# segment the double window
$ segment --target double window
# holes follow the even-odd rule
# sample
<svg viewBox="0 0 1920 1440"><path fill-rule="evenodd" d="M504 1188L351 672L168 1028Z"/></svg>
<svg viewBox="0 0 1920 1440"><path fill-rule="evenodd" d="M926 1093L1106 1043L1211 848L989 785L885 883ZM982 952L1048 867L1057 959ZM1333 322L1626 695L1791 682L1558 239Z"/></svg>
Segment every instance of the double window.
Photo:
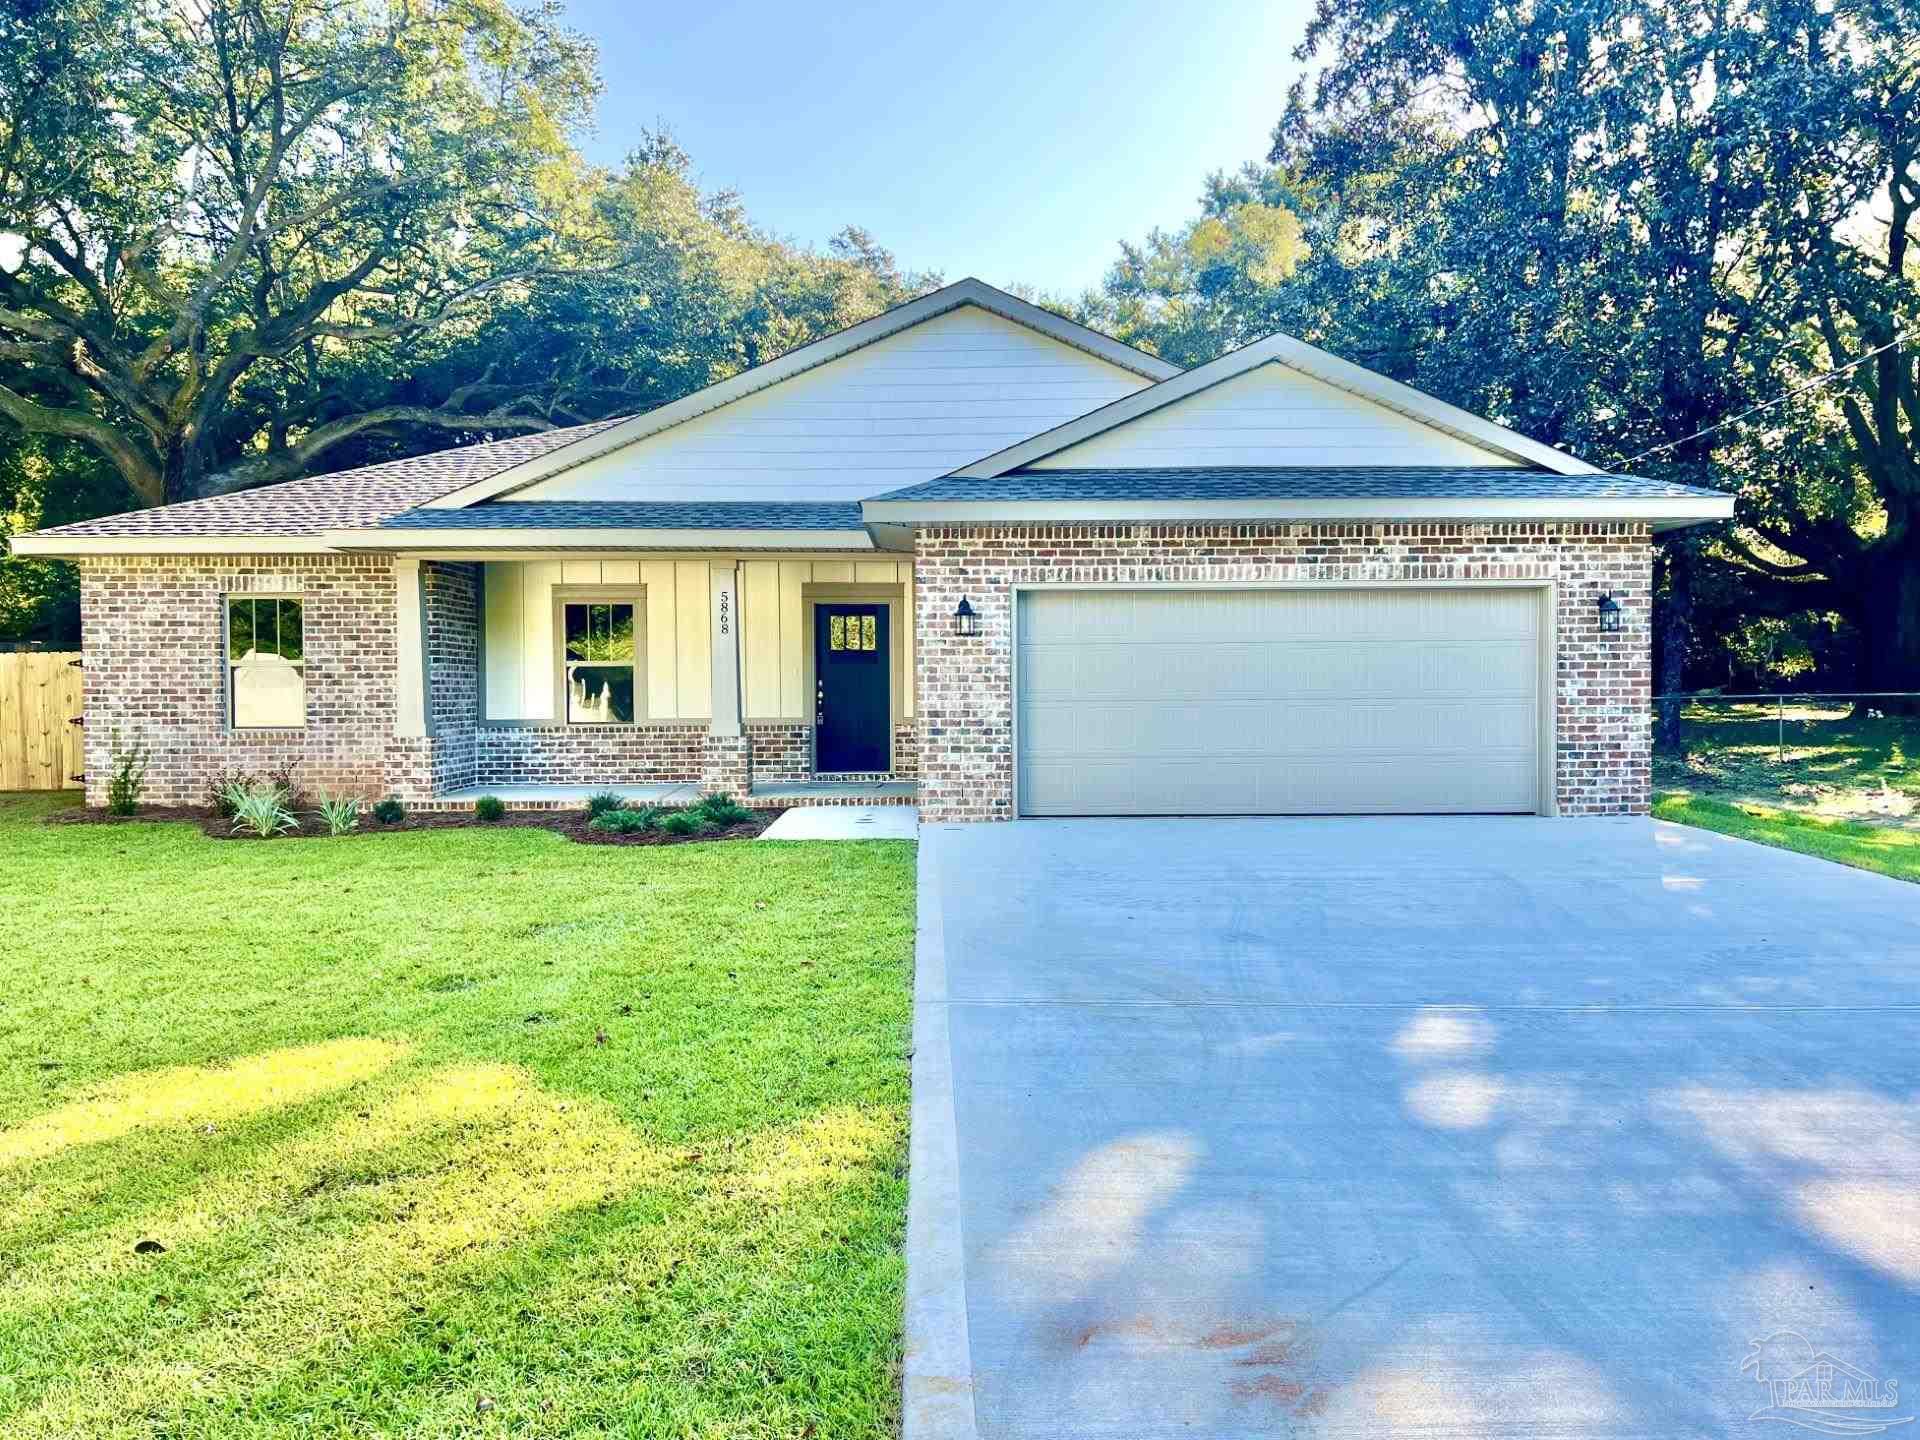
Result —
<svg viewBox="0 0 1920 1440"><path fill-rule="evenodd" d="M608 724L631 723L636 719L637 668L636 607L631 601L569 600L561 606L564 635L564 691L568 724Z"/></svg>
<svg viewBox="0 0 1920 1440"><path fill-rule="evenodd" d="M262 595L234 596L227 600L227 639L229 680L230 724L237 729L304 727L306 720L306 694L303 607L298 597Z"/></svg>

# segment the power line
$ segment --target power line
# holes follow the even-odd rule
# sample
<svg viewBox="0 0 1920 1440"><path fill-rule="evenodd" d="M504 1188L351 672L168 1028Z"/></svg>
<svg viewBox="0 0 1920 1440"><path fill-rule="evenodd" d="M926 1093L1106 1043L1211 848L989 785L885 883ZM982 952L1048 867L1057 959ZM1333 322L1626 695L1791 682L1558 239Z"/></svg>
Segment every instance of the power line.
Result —
<svg viewBox="0 0 1920 1440"><path fill-rule="evenodd" d="M1651 447L1622 462L1621 469L1629 468L1648 456L1674 449L1739 422L1752 415L1779 405L1826 384L1878 355L1911 339L1920 338L1920 327L1897 335L1891 340L1842 365L1824 372L1813 379L1780 395L1699 430L1683 438Z"/></svg>

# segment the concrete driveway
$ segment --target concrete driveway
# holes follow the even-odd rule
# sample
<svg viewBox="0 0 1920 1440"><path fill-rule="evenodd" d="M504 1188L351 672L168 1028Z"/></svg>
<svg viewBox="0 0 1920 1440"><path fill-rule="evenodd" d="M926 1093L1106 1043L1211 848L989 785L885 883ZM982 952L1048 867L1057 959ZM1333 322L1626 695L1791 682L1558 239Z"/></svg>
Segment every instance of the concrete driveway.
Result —
<svg viewBox="0 0 1920 1440"><path fill-rule="evenodd" d="M1648 820L1398 819L1071 821L923 828L908 1325L907 1437L1524 1436L1713 1436L1799 1433L1754 1413L1810 1394L1784 1382L1831 1356L1833 1385L1898 1382L1896 1406L1790 1409L1782 1418L1849 1435L1920 1411L1920 887Z"/></svg>

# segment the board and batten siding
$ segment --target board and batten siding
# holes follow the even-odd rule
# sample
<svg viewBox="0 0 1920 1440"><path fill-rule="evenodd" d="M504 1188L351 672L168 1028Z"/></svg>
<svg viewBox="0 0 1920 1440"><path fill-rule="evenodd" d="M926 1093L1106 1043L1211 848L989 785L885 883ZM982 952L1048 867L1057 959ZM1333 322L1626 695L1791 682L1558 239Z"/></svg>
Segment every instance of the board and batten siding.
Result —
<svg viewBox="0 0 1920 1440"><path fill-rule="evenodd" d="M553 634L554 586L579 586L618 590L639 586L644 596L645 719L654 720L704 720L712 711L711 570L735 568L732 560L595 560L488 562L484 568L485 718L496 721L556 722L555 672L559 639ZM906 689L896 708L909 717L912 712L913 634L912 564L904 560L751 559L738 564L743 718L752 721L809 719L812 711L806 691L806 656L811 640L807 587L897 587L896 626L901 629Z"/></svg>
<svg viewBox="0 0 1920 1440"><path fill-rule="evenodd" d="M1511 466L1517 463L1509 456L1475 446L1434 427L1274 361L1222 382L1031 463L1034 468L1068 469L1227 466Z"/></svg>
<svg viewBox="0 0 1920 1440"><path fill-rule="evenodd" d="M514 500L854 501L932 478L1139 390L1147 379L974 306L963 306L514 493Z"/></svg>
<svg viewBox="0 0 1920 1440"><path fill-rule="evenodd" d="M651 720L695 720L709 718L712 709L710 564L706 561L600 560L489 562L484 566L484 712L487 720L556 722L556 669L559 639L554 633L554 587L585 586L617 590L638 587L644 591L645 718Z"/></svg>
<svg viewBox="0 0 1920 1440"><path fill-rule="evenodd" d="M904 649L903 693L896 698L896 708L904 717L913 715L913 579L911 562L887 560L748 560L741 565L742 702L747 720L811 720L811 703L806 691L806 658L811 639L806 587L898 586L893 623Z"/></svg>

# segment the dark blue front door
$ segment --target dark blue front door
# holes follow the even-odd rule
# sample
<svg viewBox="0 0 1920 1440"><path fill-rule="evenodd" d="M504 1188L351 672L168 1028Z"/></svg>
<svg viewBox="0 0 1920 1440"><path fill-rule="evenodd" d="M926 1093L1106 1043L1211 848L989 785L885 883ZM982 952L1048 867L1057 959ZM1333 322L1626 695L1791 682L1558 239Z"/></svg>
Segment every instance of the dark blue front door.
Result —
<svg viewBox="0 0 1920 1440"><path fill-rule="evenodd" d="M887 606L872 604L816 604L814 608L816 700L815 735L815 770L821 773L882 772L888 770L890 714L890 655Z"/></svg>

